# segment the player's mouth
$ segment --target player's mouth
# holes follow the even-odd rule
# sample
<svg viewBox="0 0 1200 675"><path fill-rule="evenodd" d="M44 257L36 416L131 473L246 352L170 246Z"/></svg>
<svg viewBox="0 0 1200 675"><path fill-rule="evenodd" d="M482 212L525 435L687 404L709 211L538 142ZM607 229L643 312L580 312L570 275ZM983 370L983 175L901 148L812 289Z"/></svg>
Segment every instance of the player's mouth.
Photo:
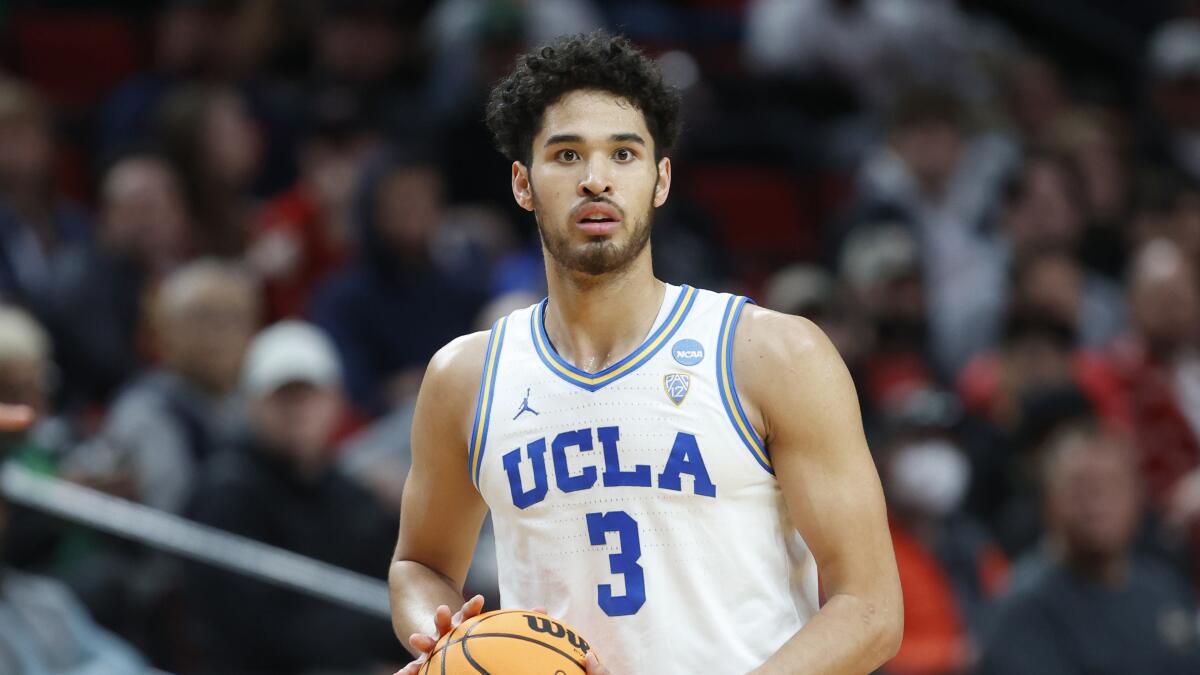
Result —
<svg viewBox="0 0 1200 675"><path fill-rule="evenodd" d="M619 228L622 221L620 211L612 205L600 202L593 202L582 207L575 213L575 222L577 227L586 234L591 236L611 234Z"/></svg>

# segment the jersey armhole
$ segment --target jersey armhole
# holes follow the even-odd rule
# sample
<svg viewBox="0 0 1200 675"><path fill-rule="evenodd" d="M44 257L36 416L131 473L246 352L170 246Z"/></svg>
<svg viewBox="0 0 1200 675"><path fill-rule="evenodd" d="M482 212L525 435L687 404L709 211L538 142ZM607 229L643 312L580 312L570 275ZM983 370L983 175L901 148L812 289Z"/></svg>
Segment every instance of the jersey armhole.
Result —
<svg viewBox="0 0 1200 675"><path fill-rule="evenodd" d="M471 480L478 490L481 464L485 448L498 366L508 317L502 317L496 321L490 332L487 351L485 355L468 448L468 468Z"/></svg>
<svg viewBox="0 0 1200 675"><path fill-rule="evenodd" d="M718 351L716 361L717 380L719 395L728 418L738 436L756 461L764 470L773 475L774 473L765 445L754 429L747 416L740 401L734 378L732 354L736 329L744 306L753 300L742 296L732 296L728 302L722 319L718 340Z"/></svg>

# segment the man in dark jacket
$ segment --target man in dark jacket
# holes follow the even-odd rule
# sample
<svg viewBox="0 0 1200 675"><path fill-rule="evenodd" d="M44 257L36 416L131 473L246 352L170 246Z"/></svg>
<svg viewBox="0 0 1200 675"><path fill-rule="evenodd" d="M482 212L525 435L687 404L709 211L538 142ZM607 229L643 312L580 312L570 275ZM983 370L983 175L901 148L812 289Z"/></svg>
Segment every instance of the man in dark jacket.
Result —
<svg viewBox="0 0 1200 675"><path fill-rule="evenodd" d="M357 572L383 578L397 521L364 490L333 469L330 447L342 410L341 373L334 348L327 337L312 325L288 320L260 332L249 350L243 371L243 385L248 398L249 425L244 438L212 458L204 468L189 508L190 516L204 523ZM205 673L298 673L323 670L352 669L396 663L404 655L386 620L353 612L330 603L208 567L196 566L189 574L190 605L196 617Z"/></svg>
<svg viewBox="0 0 1200 675"><path fill-rule="evenodd" d="M381 157L366 171L358 198L359 243L352 262L340 273L332 276L313 298L312 319L330 334L337 346L345 369L346 386L352 403L360 411L373 416L388 413L396 405L414 396L428 360L442 344L472 329L473 320L486 299L482 291L487 279L487 270L479 261L461 260L438 240L445 214L443 178L436 165L417 155Z"/></svg>
<svg viewBox="0 0 1200 675"><path fill-rule="evenodd" d="M1132 453L1124 441L1092 423L1082 423L1062 430L1048 442L1042 477L1048 528L1047 550L1022 564L1026 571L1000 609L995 629L985 644L980 672L987 675L1143 673L1149 675L1181 675L1200 672L1200 648L1195 621L1195 608L1185 582L1165 565L1135 553L1132 542L1141 514L1140 487Z"/></svg>

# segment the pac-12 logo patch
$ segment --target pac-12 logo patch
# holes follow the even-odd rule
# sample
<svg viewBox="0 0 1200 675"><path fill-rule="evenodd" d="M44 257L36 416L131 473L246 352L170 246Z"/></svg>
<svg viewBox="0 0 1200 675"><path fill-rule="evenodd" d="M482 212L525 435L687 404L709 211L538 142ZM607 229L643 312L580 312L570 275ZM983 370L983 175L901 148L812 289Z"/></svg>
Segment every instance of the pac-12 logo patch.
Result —
<svg viewBox="0 0 1200 675"><path fill-rule="evenodd" d="M675 373L671 373L664 376L664 388L669 398L676 406L680 405L688 393L690 386L690 376L686 374Z"/></svg>
<svg viewBox="0 0 1200 675"><path fill-rule="evenodd" d="M672 355L675 360L682 365L687 366L693 366L699 363L704 357L704 350L702 345L697 341L693 339L681 339L674 344L671 349Z"/></svg>

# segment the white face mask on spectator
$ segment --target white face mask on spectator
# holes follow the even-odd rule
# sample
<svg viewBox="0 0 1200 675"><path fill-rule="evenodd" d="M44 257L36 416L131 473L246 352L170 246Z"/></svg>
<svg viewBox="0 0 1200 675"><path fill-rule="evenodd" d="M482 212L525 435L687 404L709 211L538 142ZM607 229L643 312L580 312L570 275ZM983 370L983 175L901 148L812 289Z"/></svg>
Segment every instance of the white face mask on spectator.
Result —
<svg viewBox="0 0 1200 675"><path fill-rule="evenodd" d="M890 464L890 485L891 497L899 504L931 516L944 516L958 507L964 498L970 477L971 469L968 461L960 449L945 439L929 439L910 443L894 451Z"/></svg>

